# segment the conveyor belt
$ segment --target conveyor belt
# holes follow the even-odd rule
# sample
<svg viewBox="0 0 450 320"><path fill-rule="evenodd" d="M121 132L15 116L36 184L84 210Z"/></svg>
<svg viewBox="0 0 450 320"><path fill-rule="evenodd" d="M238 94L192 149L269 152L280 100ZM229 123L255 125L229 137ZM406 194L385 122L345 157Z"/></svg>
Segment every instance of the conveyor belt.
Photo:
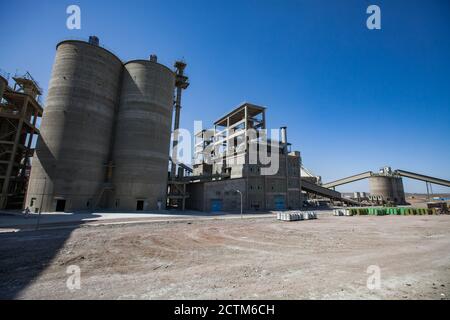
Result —
<svg viewBox="0 0 450 320"><path fill-rule="evenodd" d="M350 204L359 205L360 203L356 201L342 197L341 193L338 192L310 182L302 179L301 183L301 187L304 191L322 196L330 199L335 200L341 201Z"/></svg>
<svg viewBox="0 0 450 320"><path fill-rule="evenodd" d="M431 183L445 186L450 187L450 181L433 177L428 176L415 173L402 170L395 170L395 173L401 176L413 179L429 182Z"/></svg>
<svg viewBox="0 0 450 320"><path fill-rule="evenodd" d="M332 188L341 185L349 183L367 178L371 176L372 175L372 171L368 171L362 173L344 178L331 182L323 184L322 186L326 188Z"/></svg>

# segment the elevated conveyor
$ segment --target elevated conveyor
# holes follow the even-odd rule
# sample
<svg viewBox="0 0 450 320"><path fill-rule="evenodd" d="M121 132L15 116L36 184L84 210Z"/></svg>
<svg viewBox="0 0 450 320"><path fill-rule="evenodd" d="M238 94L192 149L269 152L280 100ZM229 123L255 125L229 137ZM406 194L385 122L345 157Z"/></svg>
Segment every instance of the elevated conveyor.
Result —
<svg viewBox="0 0 450 320"><path fill-rule="evenodd" d="M334 200L341 201L348 204L355 205L360 205L360 203L356 201L342 197L341 193L338 192L331 189L326 188L302 179L301 184L301 186L302 190L306 191L306 192L315 194L320 196Z"/></svg>
<svg viewBox="0 0 450 320"><path fill-rule="evenodd" d="M373 175L373 173L372 171L369 171L351 176L344 178L331 182L323 184L322 187L327 188L332 188L341 185L349 183L367 178Z"/></svg>
<svg viewBox="0 0 450 320"><path fill-rule="evenodd" d="M450 181L438 178L428 176L411 172L406 171L402 170L395 170L395 173L400 176L423 181L435 184L442 185L448 187L450 187Z"/></svg>

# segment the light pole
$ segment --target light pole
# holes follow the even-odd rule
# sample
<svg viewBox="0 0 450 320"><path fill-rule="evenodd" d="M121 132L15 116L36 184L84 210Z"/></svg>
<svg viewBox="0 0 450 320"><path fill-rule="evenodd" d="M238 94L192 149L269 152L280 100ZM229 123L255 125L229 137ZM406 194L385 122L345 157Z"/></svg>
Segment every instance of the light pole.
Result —
<svg viewBox="0 0 450 320"><path fill-rule="evenodd" d="M43 192L41 197L41 201L39 209L37 222L36 229L37 230L39 229L40 223L41 214L42 210L44 195L46 187L46 180L47 180L45 176L44 178L44 185Z"/></svg>
<svg viewBox="0 0 450 320"><path fill-rule="evenodd" d="M240 204L241 212L240 210L241 214L241 220L243 217L243 198L242 193L241 191L236 189L236 193L237 191L240 195Z"/></svg>

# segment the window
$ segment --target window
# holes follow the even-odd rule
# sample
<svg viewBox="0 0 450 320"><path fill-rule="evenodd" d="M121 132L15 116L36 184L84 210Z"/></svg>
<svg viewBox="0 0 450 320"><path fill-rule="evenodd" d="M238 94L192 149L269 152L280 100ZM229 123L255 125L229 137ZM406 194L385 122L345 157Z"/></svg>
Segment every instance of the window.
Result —
<svg viewBox="0 0 450 320"><path fill-rule="evenodd" d="M35 201L36 201L36 198L31 198L30 205L31 208L33 206Z"/></svg>

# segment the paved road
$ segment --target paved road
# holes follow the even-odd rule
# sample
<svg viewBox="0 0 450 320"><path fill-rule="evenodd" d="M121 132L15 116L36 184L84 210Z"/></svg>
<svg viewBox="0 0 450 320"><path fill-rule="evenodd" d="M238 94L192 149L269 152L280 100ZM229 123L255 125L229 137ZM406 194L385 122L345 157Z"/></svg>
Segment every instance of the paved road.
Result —
<svg viewBox="0 0 450 320"><path fill-rule="evenodd" d="M0 214L0 233L5 232L15 232L20 231L35 230L39 223L39 229L71 228L75 227L123 224L134 224L154 222L171 221L205 220L212 219L232 219L241 217L239 213L222 212L220 213L207 213L195 211L176 212L172 211L160 211L156 212L134 213L107 213L103 212L85 213L43 213L40 218L37 213L26 216L22 214ZM268 217L273 217L275 213L269 212L260 212L258 213L244 213L243 218Z"/></svg>

